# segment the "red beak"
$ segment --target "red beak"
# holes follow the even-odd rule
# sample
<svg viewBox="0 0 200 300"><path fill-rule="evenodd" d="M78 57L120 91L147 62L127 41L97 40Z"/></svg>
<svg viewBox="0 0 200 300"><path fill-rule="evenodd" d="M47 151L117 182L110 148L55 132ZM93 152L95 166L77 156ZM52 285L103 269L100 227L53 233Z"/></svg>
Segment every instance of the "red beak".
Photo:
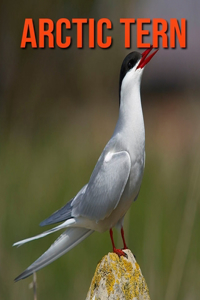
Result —
<svg viewBox="0 0 200 300"><path fill-rule="evenodd" d="M142 54L142 57L136 69L140 68L144 68L144 67L152 58L156 53L158 50L158 49L155 51L149 56L148 55L153 48L152 44L149 49L145 50Z"/></svg>

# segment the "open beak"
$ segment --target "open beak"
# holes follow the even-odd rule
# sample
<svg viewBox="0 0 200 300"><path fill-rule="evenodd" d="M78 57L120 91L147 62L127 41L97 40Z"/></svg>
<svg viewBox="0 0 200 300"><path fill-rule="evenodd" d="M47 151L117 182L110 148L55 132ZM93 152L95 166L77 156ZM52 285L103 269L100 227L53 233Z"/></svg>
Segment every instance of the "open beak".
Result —
<svg viewBox="0 0 200 300"><path fill-rule="evenodd" d="M148 55L153 48L152 44L149 49L145 50L142 54L142 57L136 69L140 68L144 68L144 67L152 58L156 53L158 50L158 49L154 51L151 55L148 56Z"/></svg>

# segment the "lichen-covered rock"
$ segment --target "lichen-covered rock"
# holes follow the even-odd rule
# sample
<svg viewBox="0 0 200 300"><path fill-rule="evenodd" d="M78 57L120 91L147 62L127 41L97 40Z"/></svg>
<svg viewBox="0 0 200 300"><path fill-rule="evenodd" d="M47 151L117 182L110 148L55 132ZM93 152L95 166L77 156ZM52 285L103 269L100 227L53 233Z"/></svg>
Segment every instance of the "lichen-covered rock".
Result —
<svg viewBox="0 0 200 300"><path fill-rule="evenodd" d="M114 300L150 300L149 292L144 278L142 274L139 266L130 250L123 250L128 254L128 258L123 257L123 256L119 258L115 253L109 253L108 255L104 256L97 266L86 300L101 300L105 299Z"/></svg>

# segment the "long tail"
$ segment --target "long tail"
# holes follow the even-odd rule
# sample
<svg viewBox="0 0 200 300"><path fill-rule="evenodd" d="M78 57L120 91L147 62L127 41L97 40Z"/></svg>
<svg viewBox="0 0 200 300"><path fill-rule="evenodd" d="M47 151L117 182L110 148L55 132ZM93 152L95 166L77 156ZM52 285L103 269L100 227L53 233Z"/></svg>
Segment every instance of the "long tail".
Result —
<svg viewBox="0 0 200 300"><path fill-rule="evenodd" d="M34 240L39 239L48 235L52 233L67 227L71 226L76 223L75 219L71 218L72 219L69 219L62 223L62 224L50 229L50 230L44 232L40 234L33 237L28 238L17 242L12 245L14 246L18 246L18 247L26 243Z"/></svg>
<svg viewBox="0 0 200 300"><path fill-rule="evenodd" d="M42 255L32 264L22 273L17 277L16 276L15 281L18 281L25 278L29 276L33 273L44 267L52 262L70 250L87 237L94 232L91 230L83 228L71 227L73 228L68 228L65 232L58 237L58 238L43 255ZM22 244L30 240L31 239L27 239L23 241L21 241L21 244ZM35 238L39 238L41 237L36 236ZM16 244L20 243L20 242L16 243Z"/></svg>

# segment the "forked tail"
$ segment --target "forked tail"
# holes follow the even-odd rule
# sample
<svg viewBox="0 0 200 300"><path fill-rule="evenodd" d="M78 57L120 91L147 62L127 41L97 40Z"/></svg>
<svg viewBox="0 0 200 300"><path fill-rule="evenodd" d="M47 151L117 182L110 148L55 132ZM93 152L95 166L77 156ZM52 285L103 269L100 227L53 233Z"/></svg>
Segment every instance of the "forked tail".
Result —
<svg viewBox="0 0 200 300"><path fill-rule="evenodd" d="M93 230L85 229L86 228L71 227L73 228L68 228L64 233L59 236L57 240L53 243L47 251L42 255L32 264L22 273L17 277L16 276L15 281L17 281L25 278L29 276L33 273L39 270L52 262L70 250L74 247L91 234L93 233ZM31 239L27 240L23 242L26 242L30 240Z"/></svg>

